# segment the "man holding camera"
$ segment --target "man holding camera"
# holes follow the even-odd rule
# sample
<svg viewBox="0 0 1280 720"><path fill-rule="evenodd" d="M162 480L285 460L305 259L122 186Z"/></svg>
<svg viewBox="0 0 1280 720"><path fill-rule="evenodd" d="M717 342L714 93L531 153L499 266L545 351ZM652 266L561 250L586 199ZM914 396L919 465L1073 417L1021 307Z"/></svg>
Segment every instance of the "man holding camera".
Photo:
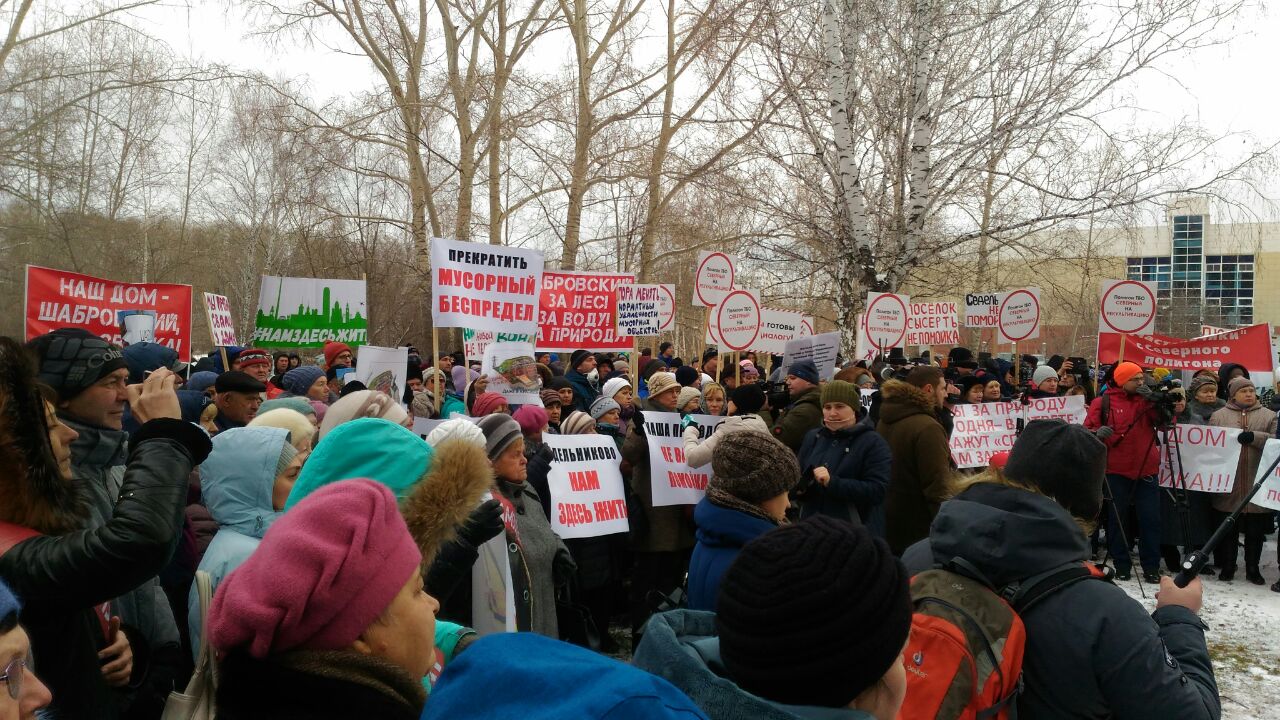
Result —
<svg viewBox="0 0 1280 720"><path fill-rule="evenodd" d="M1156 439L1156 428L1161 422L1156 405L1149 399L1151 392L1145 387L1142 368L1131 362L1121 362L1112 371L1113 380L1106 392L1091 403L1084 423L1108 448L1106 483L1107 496L1111 501L1111 508L1106 517L1108 546L1116 568L1116 579L1127 580L1132 576L1132 562L1123 526L1131 505L1137 510L1139 557L1145 582L1159 583L1160 549L1160 502L1158 482L1159 456Z"/></svg>

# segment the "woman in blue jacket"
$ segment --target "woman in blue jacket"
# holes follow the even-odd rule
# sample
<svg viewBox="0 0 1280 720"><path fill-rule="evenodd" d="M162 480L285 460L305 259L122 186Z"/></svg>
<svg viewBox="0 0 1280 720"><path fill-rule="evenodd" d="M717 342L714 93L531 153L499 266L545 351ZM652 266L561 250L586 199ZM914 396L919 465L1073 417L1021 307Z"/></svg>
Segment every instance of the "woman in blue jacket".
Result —
<svg viewBox="0 0 1280 720"><path fill-rule="evenodd" d="M797 492L801 518L822 514L865 525L877 537L884 538L884 499L890 476L892 456L887 443L871 426L858 423L855 410L860 404L859 388L843 381L832 381L824 386L821 397L823 408L823 425L807 433L798 454L802 473L801 490Z"/></svg>
<svg viewBox="0 0 1280 720"><path fill-rule="evenodd" d="M698 610L715 610L721 577L746 543L786 522L785 513L789 506L788 494L799 479L799 468L791 451L769 435L753 432L739 432L725 435L716 446L711 461L713 475L704 498L694 509L697 543L692 554L688 577L689 607Z"/></svg>

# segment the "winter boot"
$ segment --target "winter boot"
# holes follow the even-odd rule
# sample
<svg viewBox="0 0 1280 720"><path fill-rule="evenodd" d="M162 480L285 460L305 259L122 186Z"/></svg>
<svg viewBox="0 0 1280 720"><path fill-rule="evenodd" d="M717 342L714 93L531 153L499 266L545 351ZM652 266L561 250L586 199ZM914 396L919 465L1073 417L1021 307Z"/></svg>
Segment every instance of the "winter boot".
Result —
<svg viewBox="0 0 1280 720"><path fill-rule="evenodd" d="M1142 574L1143 580L1146 583L1156 585L1160 583L1161 574L1155 570L1144 570Z"/></svg>
<svg viewBox="0 0 1280 720"><path fill-rule="evenodd" d="M1225 567L1220 570L1218 574L1218 579L1223 582L1230 582L1233 580L1236 571L1234 567Z"/></svg>
<svg viewBox="0 0 1280 720"><path fill-rule="evenodd" d="M1246 571L1246 579L1251 583L1255 585L1264 585L1265 581L1262 576L1258 567L1249 567Z"/></svg>

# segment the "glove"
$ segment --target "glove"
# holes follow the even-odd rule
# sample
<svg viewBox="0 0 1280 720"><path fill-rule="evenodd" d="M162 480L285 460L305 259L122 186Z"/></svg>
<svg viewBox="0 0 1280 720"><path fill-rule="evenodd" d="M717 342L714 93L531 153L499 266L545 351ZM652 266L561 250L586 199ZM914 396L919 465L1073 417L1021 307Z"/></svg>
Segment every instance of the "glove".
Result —
<svg viewBox="0 0 1280 720"><path fill-rule="evenodd" d="M633 426L637 435L641 436L645 436L644 421L644 417L642 412L638 407L634 410L634 414L632 420Z"/></svg>
<svg viewBox="0 0 1280 720"><path fill-rule="evenodd" d="M1094 433L1099 440L1105 440L1114 434L1114 429L1109 426L1101 426Z"/></svg>
<svg viewBox="0 0 1280 720"><path fill-rule="evenodd" d="M681 422L680 428L682 433L690 427L696 428L701 427L691 415L685 415Z"/></svg>
<svg viewBox="0 0 1280 720"><path fill-rule="evenodd" d="M1255 435L1253 431L1245 430L1238 435L1238 442L1242 445L1249 445L1254 441Z"/></svg>
<svg viewBox="0 0 1280 720"><path fill-rule="evenodd" d="M494 498L483 503L473 510L464 524L458 531L459 538L471 544L472 547L477 548L504 531L503 510L501 503Z"/></svg>

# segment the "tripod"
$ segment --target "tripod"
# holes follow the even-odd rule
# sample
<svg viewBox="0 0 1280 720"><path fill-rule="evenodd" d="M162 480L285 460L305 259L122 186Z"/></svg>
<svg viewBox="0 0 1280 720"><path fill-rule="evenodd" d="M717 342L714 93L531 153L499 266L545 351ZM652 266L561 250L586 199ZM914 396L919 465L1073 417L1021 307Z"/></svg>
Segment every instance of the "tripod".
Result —
<svg viewBox="0 0 1280 720"><path fill-rule="evenodd" d="M1166 489L1173 501L1182 533L1183 547L1188 547L1192 544L1190 510L1181 453L1180 433L1176 416L1167 423L1157 428L1158 433L1165 450L1165 465L1172 486Z"/></svg>
<svg viewBox="0 0 1280 720"><path fill-rule="evenodd" d="M1280 464L1280 454L1277 454L1265 471L1258 476L1249 493L1221 524L1201 549L1193 552L1183 560L1181 568L1173 582L1179 587L1186 587L1200 572L1209 561L1214 550L1232 529L1248 505ZM1241 481L1237 476L1236 481Z"/></svg>

